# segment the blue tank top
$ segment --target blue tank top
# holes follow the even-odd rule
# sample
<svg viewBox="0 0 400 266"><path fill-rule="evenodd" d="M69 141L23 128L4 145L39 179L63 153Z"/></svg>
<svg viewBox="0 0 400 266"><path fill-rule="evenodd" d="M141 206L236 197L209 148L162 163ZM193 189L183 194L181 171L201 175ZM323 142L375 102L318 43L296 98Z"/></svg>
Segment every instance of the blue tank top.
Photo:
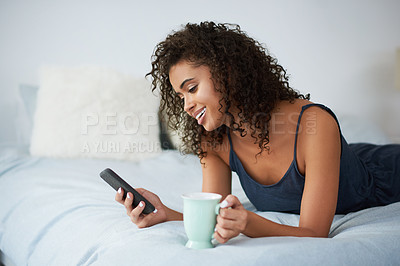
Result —
<svg viewBox="0 0 400 266"><path fill-rule="evenodd" d="M263 185L257 182L248 175L233 148L230 132L227 133L231 148L229 160L231 170L238 174L241 184L247 196L254 206L260 211L274 211L294 213L299 214L303 190L305 181L305 177L299 172L296 159L297 149L297 137L301 118L305 110L312 106L317 106L325 110L332 115L338 124L341 138L341 151L339 184L338 199L336 211L337 214L344 214L371 207L385 205L395 202L400 201L400 144L380 145L368 144L364 143L354 144L348 144L341 133L339 123L335 115L330 109L323 105L319 104L310 104L303 106L298 118L294 147L294 154L292 162L287 171L280 181L272 185Z"/></svg>

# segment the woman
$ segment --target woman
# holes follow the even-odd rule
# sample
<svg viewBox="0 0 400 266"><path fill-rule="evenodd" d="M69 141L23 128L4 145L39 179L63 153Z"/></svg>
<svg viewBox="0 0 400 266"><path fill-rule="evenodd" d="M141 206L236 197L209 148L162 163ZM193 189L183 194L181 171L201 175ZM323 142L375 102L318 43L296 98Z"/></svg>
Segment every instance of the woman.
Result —
<svg viewBox="0 0 400 266"><path fill-rule="evenodd" d="M249 37L237 26L206 22L198 24L187 24L183 30L173 33L157 46L152 63L153 90L161 89L161 110L167 114L170 126L182 133L183 150L198 155L201 161L203 176L203 191L222 194L224 199L218 219L214 238L222 244L241 233L251 237L282 236L327 237L335 213L346 213L369 207L388 204L400 200L400 145L377 146L368 144L348 145L342 135L335 115L327 107L309 102L309 95L303 95L290 88L285 70L265 50L258 42ZM144 189L137 190L154 204L159 212L146 215L142 214L144 203L132 210L133 195L129 193L125 201L120 190L115 199L125 206L132 221L139 227L146 227L166 221L182 219L182 214L166 207L156 195ZM300 214L299 227L277 224L245 209L237 198L231 194L231 171L237 172L243 188L251 202L259 211L280 211Z"/></svg>

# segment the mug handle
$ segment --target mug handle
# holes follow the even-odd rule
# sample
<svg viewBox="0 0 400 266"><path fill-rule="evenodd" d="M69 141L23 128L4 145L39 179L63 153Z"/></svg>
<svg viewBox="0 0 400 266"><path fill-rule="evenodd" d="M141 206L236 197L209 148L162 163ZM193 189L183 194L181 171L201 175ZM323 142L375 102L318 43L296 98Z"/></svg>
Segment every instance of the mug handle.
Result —
<svg viewBox="0 0 400 266"><path fill-rule="evenodd" d="M215 214L218 215L219 215L220 207L220 205L222 204L218 203L215 208ZM214 237L214 231L211 236L212 239L216 239Z"/></svg>
<svg viewBox="0 0 400 266"><path fill-rule="evenodd" d="M219 212L221 208L220 205L222 204L220 203L216 205L215 210L215 212L218 216L219 214ZM232 207L227 208L230 209L232 209Z"/></svg>
<svg viewBox="0 0 400 266"><path fill-rule="evenodd" d="M215 213L218 215L219 215L220 207L221 204L220 203L216 205L215 209Z"/></svg>

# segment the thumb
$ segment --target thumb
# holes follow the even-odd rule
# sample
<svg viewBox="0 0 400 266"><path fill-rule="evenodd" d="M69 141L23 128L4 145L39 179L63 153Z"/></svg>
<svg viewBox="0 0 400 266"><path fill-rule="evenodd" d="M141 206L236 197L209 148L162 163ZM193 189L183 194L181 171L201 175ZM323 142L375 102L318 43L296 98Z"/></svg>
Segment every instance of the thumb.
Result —
<svg viewBox="0 0 400 266"><path fill-rule="evenodd" d="M147 190L143 188L135 188L136 191L143 195Z"/></svg>
<svg viewBox="0 0 400 266"><path fill-rule="evenodd" d="M223 208L230 208L228 207L234 208L238 207L242 205L237 197L232 195L228 195L221 203L220 207Z"/></svg>

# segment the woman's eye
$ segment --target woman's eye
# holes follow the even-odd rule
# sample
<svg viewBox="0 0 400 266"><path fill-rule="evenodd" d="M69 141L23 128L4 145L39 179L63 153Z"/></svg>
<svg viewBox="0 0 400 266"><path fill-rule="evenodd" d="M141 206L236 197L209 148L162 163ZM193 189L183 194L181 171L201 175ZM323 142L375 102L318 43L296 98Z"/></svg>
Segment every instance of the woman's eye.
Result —
<svg viewBox="0 0 400 266"><path fill-rule="evenodd" d="M198 86L199 85L196 85L192 87L187 91L190 93L191 93L195 92Z"/></svg>

